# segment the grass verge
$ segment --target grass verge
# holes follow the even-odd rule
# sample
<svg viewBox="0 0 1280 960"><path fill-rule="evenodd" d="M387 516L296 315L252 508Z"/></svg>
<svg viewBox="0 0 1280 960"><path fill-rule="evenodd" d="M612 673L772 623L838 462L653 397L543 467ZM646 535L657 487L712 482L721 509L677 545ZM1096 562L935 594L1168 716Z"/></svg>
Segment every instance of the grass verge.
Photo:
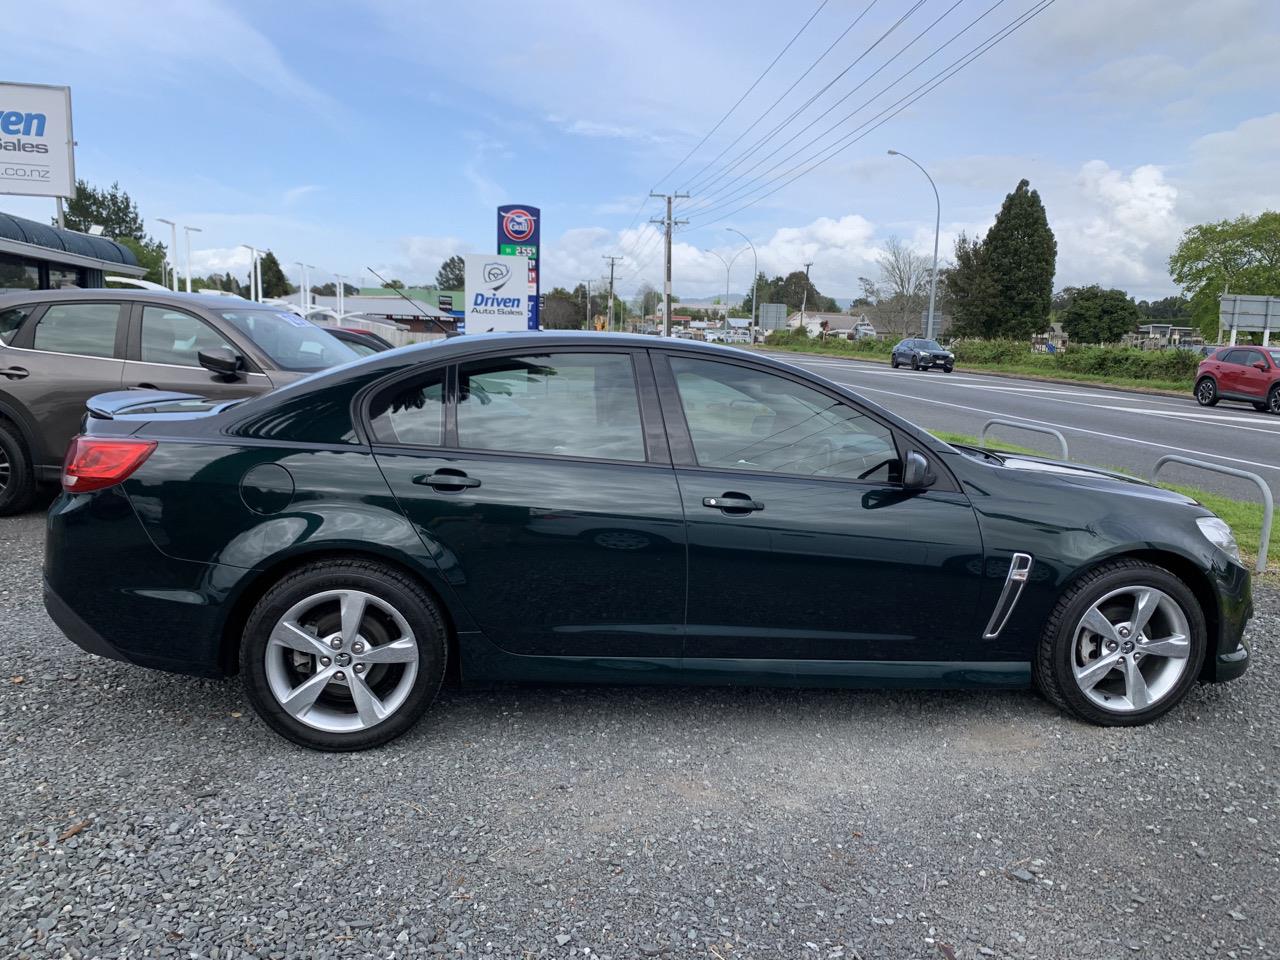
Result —
<svg viewBox="0 0 1280 960"><path fill-rule="evenodd" d="M962 372L992 373L1055 382L1070 382L1146 392L1190 396L1193 386L1191 379L1185 380L1120 377L1079 373L1047 364L997 363L984 363L959 360L956 368ZM817 355L832 356L888 364L888 359L884 356L852 350L838 346L830 346L815 339L812 343L802 346L787 344L767 344L764 349Z"/></svg>
<svg viewBox="0 0 1280 960"><path fill-rule="evenodd" d="M1160 482L1156 484L1193 498L1230 525L1240 547L1242 558L1251 571L1256 560L1261 537L1263 510L1261 503L1236 499L1188 485ZM980 447L979 438L970 435L938 430L929 430L933 435L949 443ZM1041 451L992 439L987 445L992 450L1039 456L1055 456ZM1255 574L1256 579L1272 585L1280 585L1280 573L1273 559L1269 564L1268 572L1260 576ZM1120 473L1132 473L1120 468L1106 467Z"/></svg>

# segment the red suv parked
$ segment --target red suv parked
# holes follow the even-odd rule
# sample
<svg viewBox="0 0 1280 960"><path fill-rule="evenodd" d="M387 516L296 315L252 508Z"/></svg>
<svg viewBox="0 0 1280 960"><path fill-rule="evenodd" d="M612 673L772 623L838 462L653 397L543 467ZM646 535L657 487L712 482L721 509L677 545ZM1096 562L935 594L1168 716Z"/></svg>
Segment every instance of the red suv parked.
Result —
<svg viewBox="0 0 1280 960"><path fill-rule="evenodd" d="M1280 414L1280 348L1270 347L1237 346L1220 349L1199 364L1194 392L1197 402L1203 406L1213 406L1221 399L1249 402L1259 411Z"/></svg>

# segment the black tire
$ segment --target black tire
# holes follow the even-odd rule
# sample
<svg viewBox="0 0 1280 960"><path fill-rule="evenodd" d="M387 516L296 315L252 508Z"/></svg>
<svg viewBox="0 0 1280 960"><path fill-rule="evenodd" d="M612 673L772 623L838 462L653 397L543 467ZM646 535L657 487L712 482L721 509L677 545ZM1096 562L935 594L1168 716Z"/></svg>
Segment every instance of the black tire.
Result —
<svg viewBox="0 0 1280 960"><path fill-rule="evenodd" d="M918 371L920 368L920 366L918 358L913 356L911 362L911 366L912 370Z"/></svg>
<svg viewBox="0 0 1280 960"><path fill-rule="evenodd" d="M945 373L949 374L953 372L954 366L952 365L947 365L943 367Z"/></svg>
<svg viewBox="0 0 1280 960"><path fill-rule="evenodd" d="M1194 396L1200 406L1215 406L1220 400L1215 380L1211 377L1206 376L1197 381L1194 391Z"/></svg>
<svg viewBox="0 0 1280 960"><path fill-rule="evenodd" d="M1048 619L1032 664L1034 686L1047 700L1079 719L1100 726L1137 726L1158 718L1181 702L1197 680L1207 649L1207 632L1203 612L1193 593L1182 580L1163 568L1134 559L1121 559L1106 564L1081 576L1063 591ZM1181 607L1190 628L1189 660L1175 686L1147 709L1121 713L1105 710L1091 701L1076 683L1072 670L1073 647L1076 628L1084 614L1105 595L1123 586L1151 586L1165 592Z"/></svg>
<svg viewBox="0 0 1280 960"><path fill-rule="evenodd" d="M338 752L363 750L383 745L410 729L434 701L445 675L448 652L447 630L439 609L421 585L407 575L373 561L356 559L318 561L294 570L269 589L254 608L246 624L240 649L240 669L247 694L258 715L275 731L292 742L316 750ZM411 629L418 649L417 672L404 702L389 716L368 728L353 732L334 733L317 729L291 716L272 693L266 665L268 640L274 627L292 606L318 593L334 590L357 590L373 595L397 610ZM373 682L372 667L367 679Z"/></svg>
<svg viewBox="0 0 1280 960"><path fill-rule="evenodd" d="M899 363L896 354L891 356L891 367L896 370L899 366Z"/></svg>
<svg viewBox="0 0 1280 960"><path fill-rule="evenodd" d="M1280 415L1280 383L1272 386L1268 394L1267 403L1267 408L1271 414Z"/></svg>
<svg viewBox="0 0 1280 960"><path fill-rule="evenodd" d="M1255 410L1266 413L1270 411L1270 406L1268 402L1264 401L1253 401L1252 404Z"/></svg>
<svg viewBox="0 0 1280 960"><path fill-rule="evenodd" d="M38 491L38 485L26 446L16 428L9 422L0 419L0 516L9 516L23 512L30 506Z"/></svg>

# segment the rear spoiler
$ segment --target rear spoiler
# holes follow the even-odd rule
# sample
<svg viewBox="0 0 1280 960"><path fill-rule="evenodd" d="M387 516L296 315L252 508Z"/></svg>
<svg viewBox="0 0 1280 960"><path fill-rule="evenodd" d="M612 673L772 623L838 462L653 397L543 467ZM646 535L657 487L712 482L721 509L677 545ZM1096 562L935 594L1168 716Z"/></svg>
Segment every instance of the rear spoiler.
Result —
<svg viewBox="0 0 1280 960"><path fill-rule="evenodd" d="M119 415L126 415L142 409L154 408L166 404L185 401L203 401L207 398L194 394L157 390L122 390L95 395L86 402L89 415L94 418L110 420Z"/></svg>

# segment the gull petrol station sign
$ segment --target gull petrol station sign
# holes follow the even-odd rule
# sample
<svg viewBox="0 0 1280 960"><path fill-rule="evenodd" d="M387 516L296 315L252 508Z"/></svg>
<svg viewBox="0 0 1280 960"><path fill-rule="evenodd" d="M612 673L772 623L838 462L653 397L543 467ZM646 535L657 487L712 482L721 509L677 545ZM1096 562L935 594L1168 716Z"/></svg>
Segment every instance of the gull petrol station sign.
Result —
<svg viewBox="0 0 1280 960"><path fill-rule="evenodd" d="M527 262L527 330L539 329L539 298L540 290L539 267L540 225L540 210L533 206L521 204L508 204L497 208L497 252L500 256L525 258Z"/></svg>

